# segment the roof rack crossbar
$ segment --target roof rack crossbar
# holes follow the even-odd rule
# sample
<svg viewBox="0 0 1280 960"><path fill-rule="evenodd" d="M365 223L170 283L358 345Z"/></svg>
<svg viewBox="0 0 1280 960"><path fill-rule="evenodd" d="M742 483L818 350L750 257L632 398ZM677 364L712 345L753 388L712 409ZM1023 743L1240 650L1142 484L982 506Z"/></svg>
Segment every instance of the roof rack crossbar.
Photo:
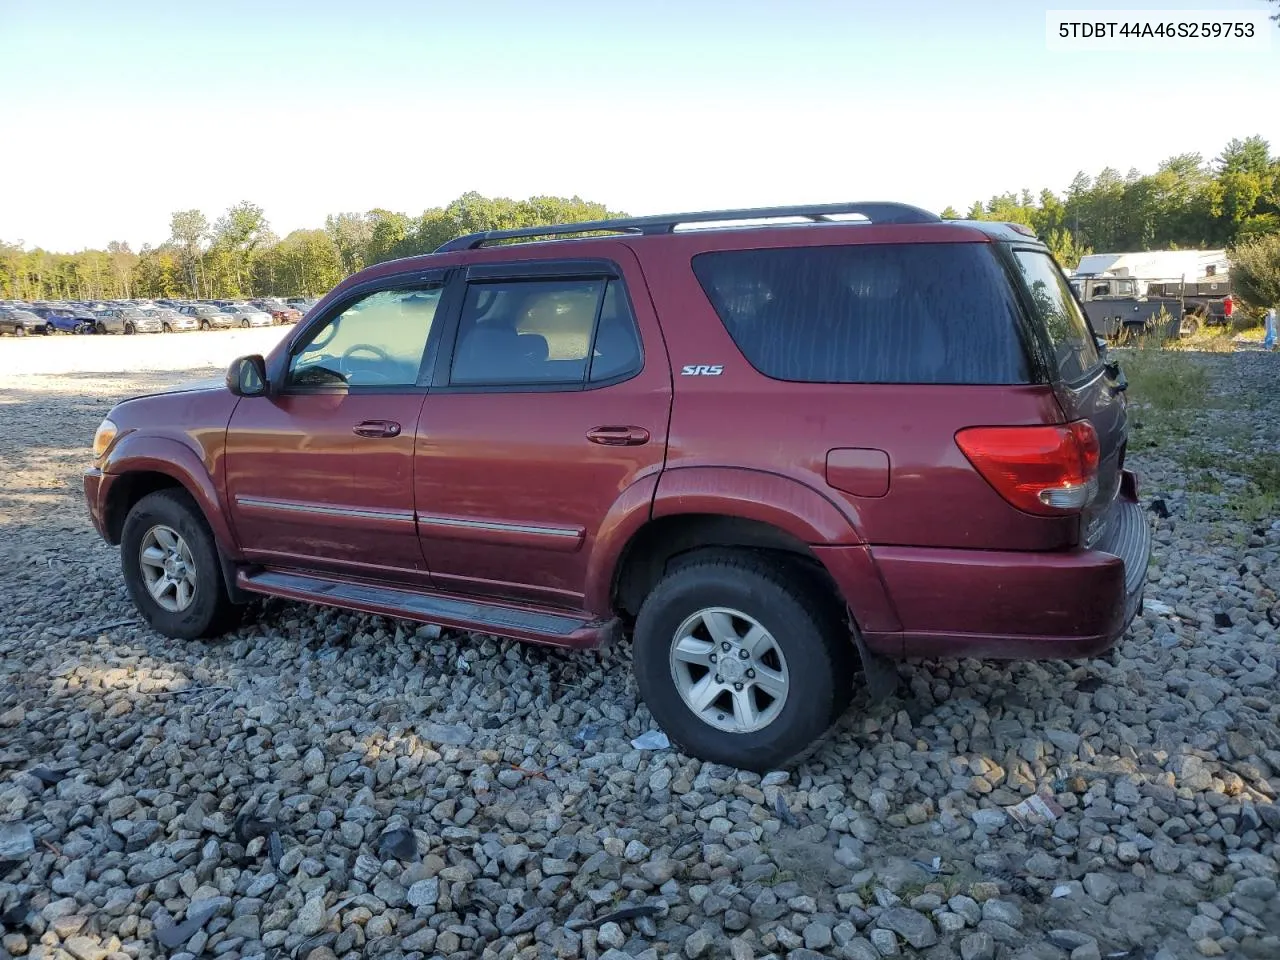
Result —
<svg viewBox="0 0 1280 960"><path fill-rule="evenodd" d="M603 232L637 235L669 234L682 224L801 218L819 222L830 222L832 217L860 215L873 224L919 224L940 222L940 218L926 210L906 204L876 201L709 211L604 220L480 232L462 236L444 243L435 252L439 253L476 249L494 241Z"/></svg>

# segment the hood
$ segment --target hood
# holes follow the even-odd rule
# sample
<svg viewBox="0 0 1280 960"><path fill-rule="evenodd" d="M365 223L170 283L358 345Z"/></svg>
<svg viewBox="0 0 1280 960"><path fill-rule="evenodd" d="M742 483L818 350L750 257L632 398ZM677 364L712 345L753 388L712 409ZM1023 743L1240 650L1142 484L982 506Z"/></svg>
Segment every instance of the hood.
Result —
<svg viewBox="0 0 1280 960"><path fill-rule="evenodd" d="M138 400L182 394L199 393L213 393L226 390L225 375L203 379L179 384L151 392L137 395L124 400L121 404L127 404Z"/></svg>

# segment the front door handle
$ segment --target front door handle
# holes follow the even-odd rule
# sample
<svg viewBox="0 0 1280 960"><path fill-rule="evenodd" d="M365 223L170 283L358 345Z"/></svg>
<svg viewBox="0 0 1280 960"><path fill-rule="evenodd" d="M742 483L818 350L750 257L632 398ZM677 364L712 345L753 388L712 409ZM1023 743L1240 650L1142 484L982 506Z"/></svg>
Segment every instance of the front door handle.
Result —
<svg viewBox="0 0 1280 960"><path fill-rule="evenodd" d="M586 435L590 442L605 445L641 445L647 443L651 436L647 429L637 426L599 426L588 431Z"/></svg>
<svg viewBox="0 0 1280 960"><path fill-rule="evenodd" d="M368 438L392 438L398 436L401 431L401 425L397 422L385 420L368 420L357 424L353 427L353 431L356 435Z"/></svg>

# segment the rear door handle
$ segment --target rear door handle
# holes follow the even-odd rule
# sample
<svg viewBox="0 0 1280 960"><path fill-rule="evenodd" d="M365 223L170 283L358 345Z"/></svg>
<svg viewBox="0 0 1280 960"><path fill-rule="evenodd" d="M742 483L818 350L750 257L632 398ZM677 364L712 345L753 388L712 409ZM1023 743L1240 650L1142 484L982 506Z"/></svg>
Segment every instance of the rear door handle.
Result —
<svg viewBox="0 0 1280 960"><path fill-rule="evenodd" d="M357 424L353 427L353 431L356 435L368 438L392 438L398 436L401 431L401 425L397 422L385 420L368 420Z"/></svg>
<svg viewBox="0 0 1280 960"><path fill-rule="evenodd" d="M590 442L605 445L641 445L647 443L651 436L647 429L637 426L599 426L588 431L586 435Z"/></svg>

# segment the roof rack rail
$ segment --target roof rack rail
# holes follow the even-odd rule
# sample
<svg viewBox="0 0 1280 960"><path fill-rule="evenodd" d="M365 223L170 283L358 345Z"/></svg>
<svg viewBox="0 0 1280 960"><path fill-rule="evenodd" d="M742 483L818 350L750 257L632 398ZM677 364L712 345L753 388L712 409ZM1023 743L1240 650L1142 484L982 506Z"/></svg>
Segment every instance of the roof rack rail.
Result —
<svg viewBox="0 0 1280 960"><path fill-rule="evenodd" d="M879 201L721 210L615 219L480 232L462 236L449 241L437 248L437 253L476 249L488 243L500 240L558 236L594 232L608 232L635 235L670 234L681 224L710 223L787 218L803 218L818 222L828 221L837 216L861 215L874 224L917 224L941 222L939 217L923 209L905 204Z"/></svg>

